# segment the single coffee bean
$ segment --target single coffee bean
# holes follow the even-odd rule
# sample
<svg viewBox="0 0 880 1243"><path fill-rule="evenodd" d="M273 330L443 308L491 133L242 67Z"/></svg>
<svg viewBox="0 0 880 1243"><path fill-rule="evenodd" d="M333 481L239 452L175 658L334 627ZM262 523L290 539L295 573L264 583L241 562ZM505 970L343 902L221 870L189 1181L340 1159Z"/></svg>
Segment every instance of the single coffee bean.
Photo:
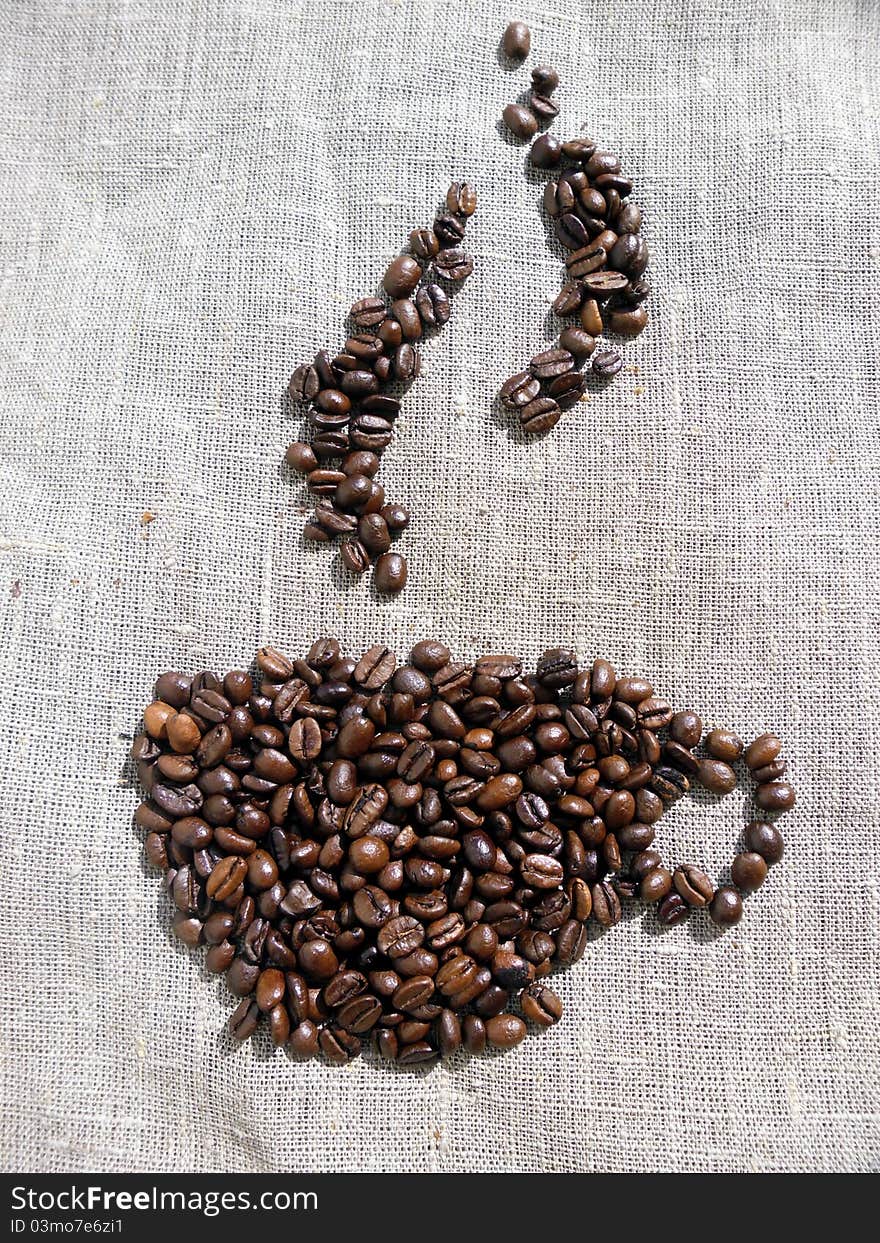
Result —
<svg viewBox="0 0 880 1243"><path fill-rule="evenodd" d="M706 759L699 762L698 779L701 785L706 789L718 794L727 794L736 787L736 774L730 766L722 761L713 759Z"/></svg>
<svg viewBox="0 0 880 1243"><path fill-rule="evenodd" d="M435 283L429 283L422 287L416 295L415 301L418 313L424 325L430 327L442 326L449 320L451 312L451 305L448 297L443 289Z"/></svg>
<svg viewBox="0 0 880 1243"><path fill-rule="evenodd" d="M453 182L447 191L446 200L447 210L458 214L467 218L474 214L477 203L477 193L467 182Z"/></svg>
<svg viewBox="0 0 880 1243"><path fill-rule="evenodd" d="M658 908L658 921L665 926L672 926L680 923L687 919L690 913L690 908L678 892L672 892L663 899Z"/></svg>
<svg viewBox="0 0 880 1243"><path fill-rule="evenodd" d="M458 246L463 240L465 233L465 223L453 214L447 213L438 217L434 222L433 230L440 242L441 246L448 247Z"/></svg>
<svg viewBox="0 0 880 1243"><path fill-rule="evenodd" d="M780 862L785 849L781 833L776 826L769 823L754 820L747 825L744 836L745 843L748 850L759 854L770 865Z"/></svg>
<svg viewBox="0 0 880 1243"><path fill-rule="evenodd" d="M561 375L573 369L574 365L574 358L566 349L550 349L536 355L530 361L530 372L536 379L545 380Z"/></svg>
<svg viewBox="0 0 880 1243"><path fill-rule="evenodd" d="M606 322L606 329L609 334L624 338L631 339L639 335L647 325L648 317L647 311L644 306L638 306L634 308L621 309L613 308L609 310Z"/></svg>
<svg viewBox="0 0 880 1243"><path fill-rule="evenodd" d="M317 370L310 364L303 364L293 372L288 385L288 393L292 401L299 403L311 401L317 396L321 386L321 381Z"/></svg>
<svg viewBox="0 0 880 1243"><path fill-rule="evenodd" d="M408 527L410 520L410 514L408 509L402 505L398 504L387 504L382 507L380 511L382 517L384 518L389 529L393 533L398 533Z"/></svg>
<svg viewBox="0 0 880 1243"><path fill-rule="evenodd" d="M790 783L783 781L774 781L758 786L755 795L755 801L762 810L778 812L788 811L795 805L796 797L794 788Z"/></svg>
<svg viewBox="0 0 880 1243"><path fill-rule="evenodd" d="M549 97L533 90L529 99L529 107L541 123L545 124L552 121L558 115L559 109L555 102ZM561 142L555 140L559 148L561 159Z"/></svg>
<svg viewBox="0 0 880 1243"><path fill-rule="evenodd" d="M745 750L744 756L747 767L753 771L763 767L777 758L781 751L782 744L776 735L769 733L757 737Z"/></svg>
<svg viewBox="0 0 880 1243"><path fill-rule="evenodd" d="M560 140L550 133L538 136L532 144L530 151L530 160L533 166L544 169L554 167L559 164L562 154ZM544 101L542 97L532 96L531 107L533 113L544 119L543 107L550 101ZM556 111L555 105L551 105L554 116Z"/></svg>
<svg viewBox="0 0 880 1243"><path fill-rule="evenodd" d="M347 569L356 574L360 574L366 571L371 564L371 558L369 552L360 539L351 537L343 541L340 552L341 558Z"/></svg>
<svg viewBox="0 0 880 1243"><path fill-rule="evenodd" d="M692 865L684 865L675 870L673 877L673 883L676 891L687 905L691 907L704 907L710 903L714 895L714 888L708 876L700 869Z"/></svg>
<svg viewBox="0 0 880 1243"><path fill-rule="evenodd" d="M418 262L410 256L399 256L390 263L383 278L383 288L393 298L402 298L411 294L418 284L422 276L422 268Z"/></svg>
<svg viewBox="0 0 880 1243"><path fill-rule="evenodd" d="M568 351L576 361L583 361L593 353L596 347L596 341L594 337L582 329L572 328L567 328L559 335L560 347Z"/></svg>
<svg viewBox="0 0 880 1243"><path fill-rule="evenodd" d="M508 1013L498 1015L487 1020L485 1025L486 1035L489 1042L493 1047L501 1049L510 1049L521 1043L527 1034L526 1026L523 1020L517 1016Z"/></svg>
<svg viewBox="0 0 880 1243"><path fill-rule="evenodd" d="M717 889L709 907L709 913L712 920L720 926L725 927L733 926L741 919L743 908L742 900L737 890L729 886L722 886Z"/></svg>
<svg viewBox="0 0 880 1243"><path fill-rule="evenodd" d="M407 564L405 558L400 554L392 552L385 552L377 559L374 571L374 583L377 591L386 594L398 593L405 586L407 579Z"/></svg>
<svg viewBox="0 0 880 1243"><path fill-rule="evenodd" d="M583 395L586 385L585 377L582 373L573 371L557 377L550 382L547 387L547 395L556 401L560 409L564 411L575 405Z"/></svg>
<svg viewBox="0 0 880 1243"><path fill-rule="evenodd" d="M731 869L732 878L737 888L747 893L757 890L766 878L768 871L768 865L764 858L756 852L743 852L735 855Z"/></svg>
<svg viewBox="0 0 880 1243"><path fill-rule="evenodd" d="M534 90L545 96L551 95L557 88L559 84L559 76L555 68L547 64L541 64L532 69L531 78Z"/></svg>
<svg viewBox="0 0 880 1243"><path fill-rule="evenodd" d="M563 1009L562 1002L554 991L539 981L536 981L527 988L521 997L521 1004L524 1015L533 1022L542 1027L548 1027L558 1022L562 1015Z"/></svg>
<svg viewBox="0 0 880 1243"><path fill-rule="evenodd" d="M510 59L519 62L525 60L529 54L531 43L531 37L530 30L523 21L513 21L506 28L502 37L501 45L504 55Z"/></svg>
<svg viewBox="0 0 880 1243"><path fill-rule="evenodd" d="M534 113L527 108L517 103L508 103L502 113L504 123L508 130L518 138L525 140L532 138L537 132L538 122Z"/></svg>
<svg viewBox="0 0 880 1243"><path fill-rule="evenodd" d="M354 303L349 314L352 321L357 327L363 329L376 327L383 322L387 315L387 309L384 300L378 297L366 297Z"/></svg>
<svg viewBox="0 0 880 1243"><path fill-rule="evenodd" d="M561 411L556 401L551 397L540 397L531 401L520 410L520 424L524 432L531 434L541 434L551 429L558 423Z"/></svg>
<svg viewBox="0 0 880 1243"><path fill-rule="evenodd" d="M531 372L522 372L510 377L502 386L499 393L503 405L510 410L514 410L524 407L540 395L540 382L532 377Z"/></svg>
<svg viewBox="0 0 880 1243"><path fill-rule="evenodd" d="M672 887L673 878L671 873L664 867L656 867L645 875L640 882L639 893L642 900L648 903L660 901L668 895Z"/></svg>
<svg viewBox="0 0 880 1243"><path fill-rule="evenodd" d="M565 284L553 303L551 308L555 314L561 317L565 317L578 314L581 304L583 291L578 281L570 281Z"/></svg>
<svg viewBox="0 0 880 1243"><path fill-rule="evenodd" d="M600 379L607 380L618 374L622 367L622 361L619 354L612 350L604 350L594 356L592 363L592 371Z"/></svg>
<svg viewBox="0 0 880 1243"><path fill-rule="evenodd" d="M440 251L434 261L435 270L442 276L451 281L459 281L468 277L473 272L473 260L458 248L447 248Z"/></svg>
<svg viewBox="0 0 880 1243"><path fill-rule="evenodd" d="M580 315L581 325L586 332L595 337L601 334L604 327L601 313L598 302L592 298L585 298L582 304Z"/></svg>
<svg viewBox="0 0 880 1243"><path fill-rule="evenodd" d="M669 724L670 737L679 744L687 748L693 748L699 744L702 734L702 721L697 714L689 710L684 710L673 714ZM714 758L724 759L723 755Z"/></svg>

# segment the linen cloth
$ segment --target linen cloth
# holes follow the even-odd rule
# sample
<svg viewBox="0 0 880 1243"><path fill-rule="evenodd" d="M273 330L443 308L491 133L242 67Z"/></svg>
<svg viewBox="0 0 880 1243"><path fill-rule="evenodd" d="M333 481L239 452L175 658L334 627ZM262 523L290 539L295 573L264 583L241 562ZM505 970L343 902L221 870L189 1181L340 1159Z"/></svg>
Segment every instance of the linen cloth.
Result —
<svg viewBox="0 0 880 1243"><path fill-rule="evenodd" d="M657 0L617 5L571 0L535 5L219 0L1 0L2 488L0 526L2 849L0 1150L5 1168L52 1171L873 1170L880 1164L878 785L880 201L880 8L874 0ZM557 642L650 676L658 692L750 737L769 727L782 733L800 800L784 825L788 852L735 930L716 937L702 919L663 933L644 911L590 943L583 960L556 980L566 1008L562 1023L513 1051L404 1074L365 1058L344 1069L292 1062L261 1039L234 1050L223 1030L234 1000L169 933L170 907L130 821L138 797L125 756L157 671L242 666L265 641L298 655L321 633L336 633L352 652L381 639L403 656L416 638L438 635L461 657L509 649L531 660ZM399 599L380 599L301 541L306 494L278 465L302 424L282 399L288 373L317 348L342 344L347 306L373 289L413 225L429 223L449 180L468 178L481 196L466 242L477 263L446 328L425 347L425 375L411 390L381 473L389 498L411 504L410 585ZM563 266L540 215L541 181L498 130L499 114L541 60L559 67L560 135L588 134L618 153L634 179L651 249L651 321L617 381L576 408L544 439L523 441L494 402L499 383L553 337L548 312ZM750 807L741 789L725 800L685 798L661 823L657 840L668 862L697 861L723 877ZM514 15L531 25L533 56L516 71L497 60L497 39Z"/></svg>

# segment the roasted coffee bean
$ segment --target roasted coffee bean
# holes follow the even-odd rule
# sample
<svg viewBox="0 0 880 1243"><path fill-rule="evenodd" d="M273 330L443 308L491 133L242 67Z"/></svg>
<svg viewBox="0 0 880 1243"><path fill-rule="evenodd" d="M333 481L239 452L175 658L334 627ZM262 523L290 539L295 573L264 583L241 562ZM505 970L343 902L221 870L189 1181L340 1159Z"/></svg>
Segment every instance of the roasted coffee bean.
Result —
<svg viewBox="0 0 880 1243"><path fill-rule="evenodd" d="M725 927L733 926L741 919L743 908L742 900L738 892L731 886L722 886L717 889L709 906L709 913L712 920L720 926Z"/></svg>
<svg viewBox="0 0 880 1243"><path fill-rule="evenodd" d="M747 825L744 836L745 843L748 850L759 854L770 865L780 862L785 849L781 834L776 826L765 822L753 821Z"/></svg>
<svg viewBox="0 0 880 1243"><path fill-rule="evenodd" d="M593 275L606 265L607 258L606 251L602 247L589 242L574 250L566 259L566 264L570 278L577 279L581 282L583 290L589 288L586 277L592 279Z"/></svg>
<svg viewBox="0 0 880 1243"><path fill-rule="evenodd" d="M443 289L435 283L428 283L419 290L415 299L416 308L423 324L429 327L443 326L449 320L451 312L451 305L448 297Z"/></svg>
<svg viewBox="0 0 880 1243"><path fill-rule="evenodd" d="M540 981L536 981L525 990L521 998L521 1007L526 1018L542 1027L548 1027L558 1022L562 1015L563 1009L562 1002L554 991Z"/></svg>
<svg viewBox="0 0 880 1243"><path fill-rule="evenodd" d="M592 363L592 371L600 379L607 380L618 374L622 367L622 360L619 354L613 350L604 350L594 356Z"/></svg>
<svg viewBox="0 0 880 1243"><path fill-rule="evenodd" d="M351 321L359 328L376 328L387 316L387 309L384 300L378 297L366 297L354 303L349 313Z"/></svg>
<svg viewBox="0 0 880 1243"><path fill-rule="evenodd" d="M408 509L402 505L398 504L387 504L382 507L380 511L381 515L385 520L390 531L394 533L398 533L408 527L410 520L410 514Z"/></svg>
<svg viewBox="0 0 880 1243"><path fill-rule="evenodd" d="M465 223L453 214L447 213L435 218L433 229L440 242L442 247L455 247L461 243L465 234Z"/></svg>
<svg viewBox="0 0 880 1243"><path fill-rule="evenodd" d="M467 182L455 182L450 185L446 195L446 202L447 210L458 214L467 218L474 214L477 202L477 193Z"/></svg>
<svg viewBox="0 0 880 1243"><path fill-rule="evenodd" d="M702 722L697 714L689 710L673 713L669 725L669 732L672 739L687 748L693 748L699 744L702 734ZM726 758L721 755L715 758Z"/></svg>
<svg viewBox="0 0 880 1243"><path fill-rule="evenodd" d="M530 139L537 133L538 121L534 113L527 108L517 103L508 103L503 110L502 115L504 123L508 130L518 138L524 140Z"/></svg>
<svg viewBox="0 0 880 1243"><path fill-rule="evenodd" d="M510 410L520 409L536 399L540 393L540 382L533 377L530 372L521 372L504 382L500 390L500 397L503 405Z"/></svg>
<svg viewBox="0 0 880 1243"><path fill-rule="evenodd" d="M343 541L340 552L340 556L346 567L353 573L360 574L366 571L371 564L370 554L360 539L350 538Z"/></svg>
<svg viewBox="0 0 880 1243"><path fill-rule="evenodd" d="M485 1026L486 1036L489 1042L493 1047L501 1049L510 1049L521 1043L527 1033L526 1025L522 1019L512 1014L506 1013L487 1019Z"/></svg>
<svg viewBox="0 0 880 1243"><path fill-rule="evenodd" d="M424 270L415 259L409 256L403 255L393 260L389 265L383 278L383 289L393 298L400 298L405 297L412 293L421 279Z"/></svg>
<svg viewBox="0 0 880 1243"><path fill-rule="evenodd" d="M745 893L749 893L758 889L766 878L768 871L768 865L765 859L757 852L743 852L735 855L731 869L731 874L734 884Z"/></svg>
<svg viewBox="0 0 880 1243"><path fill-rule="evenodd" d="M580 309L582 298L582 289L578 281L570 281L565 284L553 303L551 308L556 315L563 317L576 315Z"/></svg>
<svg viewBox="0 0 880 1243"><path fill-rule="evenodd" d="M608 312L606 319L606 331L611 335L629 339L636 337L644 330L648 321L648 315L646 310L642 305L632 308L611 308Z"/></svg>
<svg viewBox="0 0 880 1243"><path fill-rule="evenodd" d="M563 349L551 349L534 356L530 362L530 370L532 375L539 380L546 380L563 374L573 369L574 361L572 355Z"/></svg>
<svg viewBox="0 0 880 1243"><path fill-rule="evenodd" d="M620 921L621 915L620 903L616 892L610 882L604 881L593 885L591 890L593 918L601 925L607 928Z"/></svg>
<svg viewBox="0 0 880 1243"><path fill-rule="evenodd" d="M549 96L556 90L559 84L559 76L555 68L547 64L541 64L532 69L531 76L533 89L543 95Z"/></svg>
<svg viewBox="0 0 880 1243"><path fill-rule="evenodd" d="M639 895L644 902L651 903L660 901L668 895L672 887L672 874L665 868L658 866L646 873L641 880L639 887Z"/></svg>
<svg viewBox="0 0 880 1243"><path fill-rule="evenodd" d="M736 775L733 769L723 761L711 759L706 759L699 762L697 777L700 783L705 789L718 794L727 794L736 787Z"/></svg>
<svg viewBox="0 0 880 1243"><path fill-rule="evenodd" d="M742 741L736 734L729 730L716 728L707 735L706 742L706 749L713 758L732 764L742 756L744 745Z"/></svg>
<svg viewBox="0 0 880 1243"><path fill-rule="evenodd" d="M658 909L658 921L665 926L672 926L682 922L688 918L690 912L690 908L678 892L672 892L661 902Z"/></svg>
<svg viewBox="0 0 880 1243"><path fill-rule="evenodd" d="M575 328L567 328L559 335L560 346L571 354L576 361L582 361L588 357L594 352L596 345L595 338L584 330Z"/></svg>
<svg viewBox="0 0 880 1243"><path fill-rule="evenodd" d="M520 424L524 432L531 434L541 434L553 428L559 420L561 411L557 402L551 397L540 397L526 404L520 411Z"/></svg>
<svg viewBox="0 0 880 1243"><path fill-rule="evenodd" d="M788 811L795 805L796 797L794 788L790 783L783 781L773 781L758 786L755 793L755 801L760 809L765 811L782 812Z"/></svg>
<svg viewBox="0 0 880 1243"><path fill-rule="evenodd" d="M562 157L561 141L554 135L546 133L537 137L532 144L529 157L533 166L544 169L551 168L558 165ZM531 99L531 112L541 120L551 119L558 109L549 101L540 96L533 95Z"/></svg>
<svg viewBox="0 0 880 1243"><path fill-rule="evenodd" d="M468 277L473 272L473 260L458 248L442 249L435 258L434 265L437 272L442 276L451 281L459 281Z"/></svg>
<svg viewBox="0 0 880 1243"><path fill-rule="evenodd" d="M745 749L744 756L747 767L752 771L762 768L777 758L781 751L781 743L777 736L771 733L767 733L758 737Z"/></svg>
<svg viewBox="0 0 880 1243"><path fill-rule="evenodd" d="M673 877L673 881L676 891L687 904L692 907L704 907L713 899L714 888L708 876L700 869L692 865L685 865L676 869Z"/></svg>
<svg viewBox="0 0 880 1243"><path fill-rule="evenodd" d="M560 410L568 410L582 398L586 385L586 381L583 374L573 371L555 378L547 386L547 395L557 402Z"/></svg>
<svg viewBox="0 0 880 1243"><path fill-rule="evenodd" d="M392 552L385 552L377 559L374 571L374 583L377 591L386 594L392 594L401 591L406 584L407 576L407 564L405 558L400 554Z"/></svg>
<svg viewBox="0 0 880 1243"><path fill-rule="evenodd" d="M531 35L528 27L523 21L513 21L506 28L502 37L501 45L504 55L510 59L519 62L525 60L529 54L531 43Z"/></svg>

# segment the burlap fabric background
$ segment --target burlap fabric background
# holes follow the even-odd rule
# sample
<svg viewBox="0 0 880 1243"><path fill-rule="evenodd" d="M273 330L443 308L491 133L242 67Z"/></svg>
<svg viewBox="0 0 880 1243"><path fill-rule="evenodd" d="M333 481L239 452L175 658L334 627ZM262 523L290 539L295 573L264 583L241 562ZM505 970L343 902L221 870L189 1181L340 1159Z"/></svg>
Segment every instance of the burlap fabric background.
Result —
<svg viewBox="0 0 880 1243"><path fill-rule="evenodd" d="M496 41L511 12L501 4L289 3L278 0L4 0L0 6L2 361L2 884L2 1150L4 1166L30 1170L869 1170L880 1164L878 1025L878 504L880 9L873 0L526 4L536 58L552 59L562 74L560 133L588 132L619 152L636 180L652 250L653 320L617 383L571 413L547 439L523 443L492 406L498 384L546 339L545 313L561 277L519 149L501 140L495 121L529 76L498 65ZM294 1064L261 1041L234 1051L223 1034L232 999L168 934L169 908L130 822L137 795L124 768L128 744L157 670L240 665L266 640L299 653L322 631L355 648L380 638L404 654L414 638L437 633L462 655L511 648L533 658L558 640L651 675L661 692L747 734L778 727L792 761L800 802L787 824L788 854L735 931L715 938L702 921L663 934L642 914L597 940L559 983L567 1011L561 1025L512 1053L402 1075L364 1059L346 1069ZM290 369L320 346L341 343L345 308L376 285L386 262L455 175L477 184L481 202L469 232L477 270L456 298L453 321L431 344L382 469L389 495L413 505L410 589L391 603L334 571L327 552L302 547L303 492L278 470L283 447L300 429L280 400ZM740 792L720 804L687 798L661 825L667 858L726 867L748 808Z"/></svg>

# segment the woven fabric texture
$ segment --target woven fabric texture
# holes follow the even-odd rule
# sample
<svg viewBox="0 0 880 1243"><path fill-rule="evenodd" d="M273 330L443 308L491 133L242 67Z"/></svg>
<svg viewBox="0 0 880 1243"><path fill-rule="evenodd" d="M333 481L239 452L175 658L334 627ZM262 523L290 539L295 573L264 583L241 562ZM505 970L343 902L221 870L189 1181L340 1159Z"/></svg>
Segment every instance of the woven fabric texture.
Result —
<svg viewBox="0 0 880 1243"><path fill-rule="evenodd" d="M880 884L878 878L880 331L880 7L875 0L656 0L625 4L556 0L553 6L321 0L0 0L0 445L4 482L0 499L0 846L6 913L0 924L0 1154L7 1169L59 1171L871 1170L880 1167ZM461 656L510 649L531 660L558 642L651 677L658 692L748 736L775 727L784 738L800 801L786 822L787 854L734 931L716 937L702 920L664 933L642 912L590 943L582 962L558 978L565 1018L513 1052L404 1074L365 1059L343 1069L293 1062L260 1039L237 1051L224 1034L233 999L169 933L170 908L157 875L143 865L127 749L158 670L238 667L266 640L299 655L319 633L336 633L350 651L381 639L403 656L417 637L440 636ZM481 202L467 232L476 272L455 297L452 322L430 343L381 472L389 497L412 505L409 589L387 601L300 542L306 495L278 466L301 425L281 399L289 371L318 348L342 343L346 307L375 288L389 259L457 176L476 184ZM559 67L560 135L589 134L620 154L635 183L651 248L652 320L616 382L577 407L544 439L523 441L493 401L500 382L553 336L548 310L563 269L540 214L540 183L497 123L540 59ZM722 801L686 798L660 824L663 857L725 873L749 808L741 792ZM530 64L514 71L498 63L497 39L510 16L524 16L534 33Z"/></svg>

